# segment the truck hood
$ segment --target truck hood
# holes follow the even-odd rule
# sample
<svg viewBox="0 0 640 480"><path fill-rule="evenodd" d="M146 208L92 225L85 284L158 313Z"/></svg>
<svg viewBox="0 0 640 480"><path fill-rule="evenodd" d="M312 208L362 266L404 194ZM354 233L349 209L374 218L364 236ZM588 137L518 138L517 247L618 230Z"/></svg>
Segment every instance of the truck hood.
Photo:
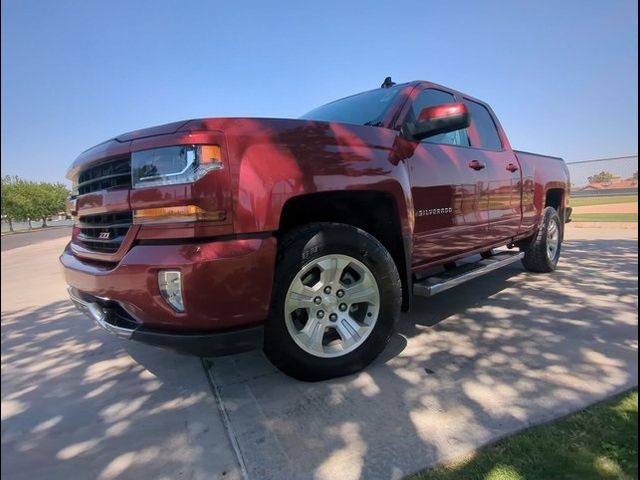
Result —
<svg viewBox="0 0 640 480"><path fill-rule="evenodd" d="M253 142L286 144L325 143L329 137L344 137L343 143L369 145L378 143L381 137L394 134L376 127L355 125L300 119L263 118L249 117L217 117L185 120L125 133L82 152L75 160L67 172L67 178L73 181L79 173L80 169L106 160L129 155L133 144L138 140L167 135L187 135L197 132L215 131L227 137L243 138L243 147Z"/></svg>
<svg viewBox="0 0 640 480"><path fill-rule="evenodd" d="M115 140L119 142L126 142L137 139L161 135L176 133L181 127L190 122L190 120L182 120L184 121L175 122L138 130L125 133L115 137Z"/></svg>

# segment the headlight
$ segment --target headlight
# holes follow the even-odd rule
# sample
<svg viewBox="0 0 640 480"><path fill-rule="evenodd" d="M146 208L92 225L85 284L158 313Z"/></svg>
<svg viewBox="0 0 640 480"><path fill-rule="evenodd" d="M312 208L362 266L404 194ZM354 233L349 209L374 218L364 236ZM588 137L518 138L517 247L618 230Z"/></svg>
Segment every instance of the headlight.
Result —
<svg viewBox="0 0 640 480"><path fill-rule="evenodd" d="M223 166L220 147L215 145L181 145L134 152L131 157L132 181L134 188L148 187L173 184L194 182L211 170L220 170Z"/></svg>

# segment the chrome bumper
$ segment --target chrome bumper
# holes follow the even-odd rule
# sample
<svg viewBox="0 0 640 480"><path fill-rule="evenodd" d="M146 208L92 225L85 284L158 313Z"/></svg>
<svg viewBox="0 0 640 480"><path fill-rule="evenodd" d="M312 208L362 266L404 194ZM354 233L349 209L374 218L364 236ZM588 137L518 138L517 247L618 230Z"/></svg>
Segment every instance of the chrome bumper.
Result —
<svg viewBox="0 0 640 480"><path fill-rule="evenodd" d="M107 331L119 337L129 339L131 338L135 329L132 329L114 325L108 322L108 315L104 308L96 302L90 302L81 298L75 293L73 288L69 287L67 290L72 301L78 310L92 318L98 325Z"/></svg>

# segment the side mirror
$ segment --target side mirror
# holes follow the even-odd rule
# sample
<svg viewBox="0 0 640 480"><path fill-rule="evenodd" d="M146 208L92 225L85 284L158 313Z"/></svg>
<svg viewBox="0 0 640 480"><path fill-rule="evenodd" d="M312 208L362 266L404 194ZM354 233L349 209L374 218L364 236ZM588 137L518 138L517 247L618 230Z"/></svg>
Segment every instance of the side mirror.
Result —
<svg viewBox="0 0 640 480"><path fill-rule="evenodd" d="M433 136L469 127L469 114L466 106L461 103L450 103L424 108L420 113L418 120L415 122L409 122L403 125L401 132L404 136L410 140L417 141Z"/></svg>

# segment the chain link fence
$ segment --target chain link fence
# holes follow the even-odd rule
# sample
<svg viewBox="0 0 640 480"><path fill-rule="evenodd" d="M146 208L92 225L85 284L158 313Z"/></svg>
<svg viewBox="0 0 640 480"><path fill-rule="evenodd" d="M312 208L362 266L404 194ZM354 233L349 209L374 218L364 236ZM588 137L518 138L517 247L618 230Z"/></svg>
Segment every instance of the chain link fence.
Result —
<svg viewBox="0 0 640 480"><path fill-rule="evenodd" d="M572 188L571 195L571 204L573 208L572 220L576 222L637 222L638 208L638 159L637 155L570 162L566 161L570 172Z"/></svg>
<svg viewBox="0 0 640 480"><path fill-rule="evenodd" d="M572 197L606 195L614 195L637 194L638 184L638 155L630 155L632 156L615 157L571 162L567 160L567 165L570 171L572 187Z"/></svg>

